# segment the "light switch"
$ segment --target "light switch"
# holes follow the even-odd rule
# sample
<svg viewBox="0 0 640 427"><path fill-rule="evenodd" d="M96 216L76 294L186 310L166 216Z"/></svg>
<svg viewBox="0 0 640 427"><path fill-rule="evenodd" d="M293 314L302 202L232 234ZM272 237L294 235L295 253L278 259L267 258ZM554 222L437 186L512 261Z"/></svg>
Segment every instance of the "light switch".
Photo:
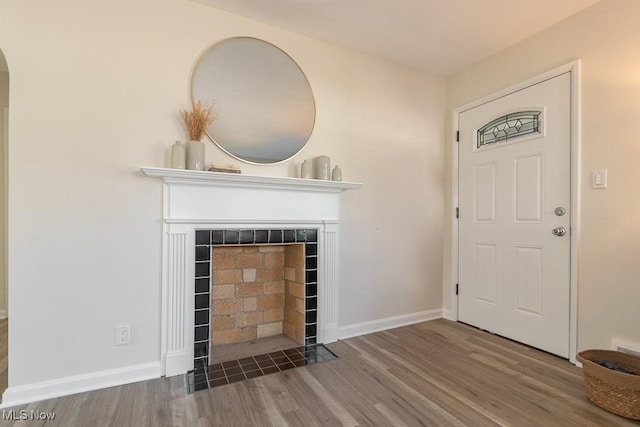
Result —
<svg viewBox="0 0 640 427"><path fill-rule="evenodd" d="M592 170L592 189L607 189L607 169L602 169L600 170Z"/></svg>

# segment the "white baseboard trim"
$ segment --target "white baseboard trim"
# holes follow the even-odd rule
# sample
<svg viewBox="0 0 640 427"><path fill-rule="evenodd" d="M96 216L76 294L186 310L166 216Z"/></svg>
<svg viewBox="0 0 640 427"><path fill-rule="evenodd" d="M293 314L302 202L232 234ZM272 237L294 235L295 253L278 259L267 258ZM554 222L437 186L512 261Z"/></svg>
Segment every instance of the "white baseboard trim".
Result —
<svg viewBox="0 0 640 427"><path fill-rule="evenodd" d="M6 309L0 309L0 320L3 320L7 318L7 316Z"/></svg>
<svg viewBox="0 0 640 427"><path fill-rule="evenodd" d="M323 328L322 341L324 343L332 343L337 341L338 339L338 329L337 325L334 323L330 325L325 325L324 330Z"/></svg>
<svg viewBox="0 0 640 427"><path fill-rule="evenodd" d="M450 309L443 309L443 316L441 316L445 319L453 321L457 321L456 317L455 319L452 312Z"/></svg>
<svg viewBox="0 0 640 427"><path fill-rule="evenodd" d="M164 371L166 377L170 377L178 375L183 374L190 370L188 356L188 352L185 350L181 351L175 352L168 352L165 358L165 366Z"/></svg>
<svg viewBox="0 0 640 427"><path fill-rule="evenodd" d="M105 388L161 377L161 366L159 361L143 364L73 376L42 382L10 387L3 393L0 408L5 408L82 392L90 391Z"/></svg>
<svg viewBox="0 0 640 427"><path fill-rule="evenodd" d="M338 335L339 339L344 339L372 333L409 325L426 321L438 319L442 317L442 309L431 310L407 314L380 319L344 326L338 328Z"/></svg>

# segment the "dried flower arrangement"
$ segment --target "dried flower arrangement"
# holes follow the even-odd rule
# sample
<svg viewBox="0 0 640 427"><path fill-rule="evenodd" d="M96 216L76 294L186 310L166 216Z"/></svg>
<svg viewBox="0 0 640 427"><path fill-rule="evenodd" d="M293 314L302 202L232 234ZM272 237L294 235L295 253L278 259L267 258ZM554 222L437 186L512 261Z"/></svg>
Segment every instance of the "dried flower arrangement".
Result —
<svg viewBox="0 0 640 427"><path fill-rule="evenodd" d="M209 104L204 104L200 101L193 103L192 111L184 110L180 111L183 120L189 136L190 140L199 141L203 138L208 128L216 119L216 115L213 109L213 103Z"/></svg>

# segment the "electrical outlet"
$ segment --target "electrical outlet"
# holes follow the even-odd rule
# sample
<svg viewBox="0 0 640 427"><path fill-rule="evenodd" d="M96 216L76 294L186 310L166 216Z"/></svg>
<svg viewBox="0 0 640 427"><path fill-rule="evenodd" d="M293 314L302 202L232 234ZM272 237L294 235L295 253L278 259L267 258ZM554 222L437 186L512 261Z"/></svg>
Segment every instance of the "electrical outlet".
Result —
<svg viewBox="0 0 640 427"><path fill-rule="evenodd" d="M115 345L126 345L130 344L131 340L131 329L130 324L116 324L116 330Z"/></svg>

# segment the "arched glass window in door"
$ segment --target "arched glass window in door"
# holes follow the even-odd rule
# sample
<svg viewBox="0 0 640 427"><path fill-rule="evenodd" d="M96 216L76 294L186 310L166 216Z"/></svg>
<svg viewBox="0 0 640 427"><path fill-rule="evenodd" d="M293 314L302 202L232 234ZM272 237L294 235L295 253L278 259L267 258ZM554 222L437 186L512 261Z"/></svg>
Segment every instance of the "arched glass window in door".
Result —
<svg viewBox="0 0 640 427"><path fill-rule="evenodd" d="M477 148L510 140L523 136L541 132L541 111L522 111L511 113L498 118L481 127L477 132Z"/></svg>

